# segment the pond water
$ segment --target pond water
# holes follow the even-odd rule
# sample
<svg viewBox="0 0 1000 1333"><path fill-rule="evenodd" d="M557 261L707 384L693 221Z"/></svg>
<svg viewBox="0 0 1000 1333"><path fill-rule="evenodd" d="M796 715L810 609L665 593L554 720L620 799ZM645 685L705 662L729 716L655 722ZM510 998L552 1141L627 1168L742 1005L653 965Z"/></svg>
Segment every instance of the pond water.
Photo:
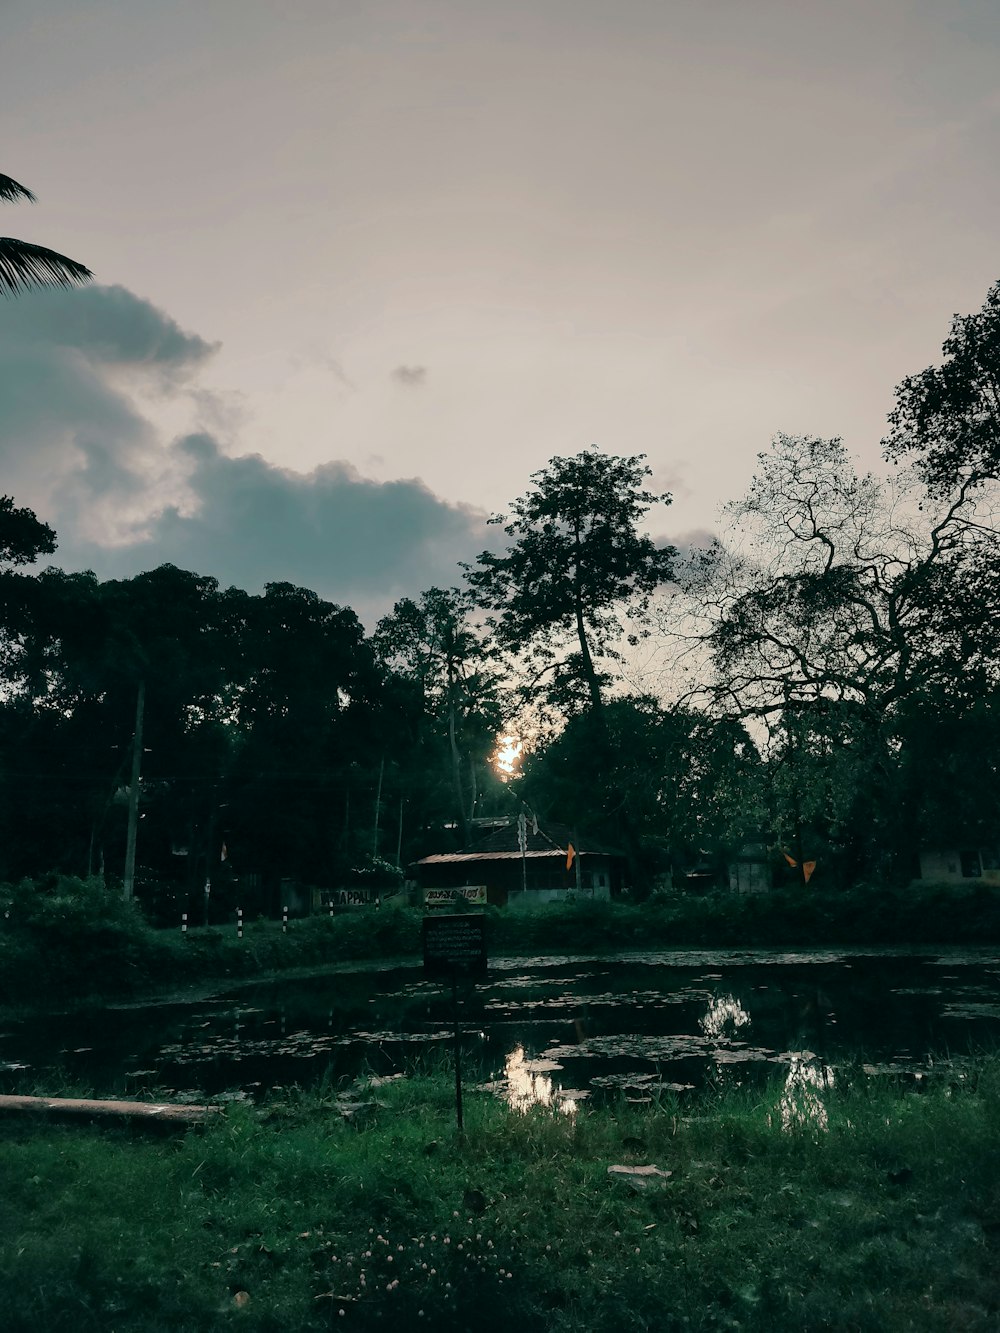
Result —
<svg viewBox="0 0 1000 1333"><path fill-rule="evenodd" d="M492 960L487 980L461 993L459 1007L465 1080L487 1086L517 1107L540 1102L571 1113L582 1099L624 1095L641 1102L662 1090L755 1080L782 1071L789 1085L820 1086L846 1067L922 1075L933 1062L1000 1045L1000 950L858 951L680 951ZM188 1100L240 1096L257 1098L269 1089L400 1075L443 1054L451 1067L452 999L450 987L424 978L420 966L352 965L293 980L286 978L225 991L193 1002L132 1005L6 1023L0 1031L0 1091L28 1090L34 1081L49 1088L61 1079L104 1095L134 1095L150 1090Z"/></svg>

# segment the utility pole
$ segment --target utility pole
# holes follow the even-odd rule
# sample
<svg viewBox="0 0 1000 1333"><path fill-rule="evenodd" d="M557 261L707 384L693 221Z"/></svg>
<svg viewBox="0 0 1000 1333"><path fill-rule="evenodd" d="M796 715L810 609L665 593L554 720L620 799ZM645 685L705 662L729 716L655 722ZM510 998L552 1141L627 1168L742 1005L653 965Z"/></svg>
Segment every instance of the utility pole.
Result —
<svg viewBox="0 0 1000 1333"><path fill-rule="evenodd" d="M145 688L145 682L142 678L138 685L129 792L127 838L124 877L123 894L125 901L132 901L134 894L134 881L139 799L139 789L141 766Z"/></svg>

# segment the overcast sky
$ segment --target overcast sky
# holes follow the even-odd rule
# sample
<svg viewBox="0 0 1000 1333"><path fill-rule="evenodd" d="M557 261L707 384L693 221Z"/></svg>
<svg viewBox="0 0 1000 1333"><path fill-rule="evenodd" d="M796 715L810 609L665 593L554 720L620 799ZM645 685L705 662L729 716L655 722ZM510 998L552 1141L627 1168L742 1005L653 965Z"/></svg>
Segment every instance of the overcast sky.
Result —
<svg viewBox="0 0 1000 1333"><path fill-rule="evenodd" d="M992 0L286 0L2 0L4 171L35 191L38 205L5 205L3 232L57 248L94 269L99 287L0 301L0 486L58 527L63 565L126 575L168 560L252 588L289 578L374 617L401 595L456 580L455 562L486 544L485 514L504 506L550 458L596 444L610 453L648 453L656 485L675 494L654 531L673 540L716 527L720 503L745 489L756 455L777 431L838 436L873 466L896 382L938 359L952 314L979 309L1000 265L1000 5Z"/></svg>

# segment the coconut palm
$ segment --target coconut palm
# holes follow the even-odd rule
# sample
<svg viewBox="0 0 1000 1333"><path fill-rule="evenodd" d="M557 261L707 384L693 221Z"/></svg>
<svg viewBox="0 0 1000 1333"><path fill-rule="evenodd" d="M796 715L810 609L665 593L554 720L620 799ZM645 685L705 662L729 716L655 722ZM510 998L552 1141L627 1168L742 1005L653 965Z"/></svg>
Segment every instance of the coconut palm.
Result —
<svg viewBox="0 0 1000 1333"><path fill-rule="evenodd" d="M88 281L94 275L84 265L46 248L12 238L0 237L0 291L11 293L37 286L67 286ZM34 203L35 197L31 191L8 176L0 174L0 200L7 201L27 200Z"/></svg>

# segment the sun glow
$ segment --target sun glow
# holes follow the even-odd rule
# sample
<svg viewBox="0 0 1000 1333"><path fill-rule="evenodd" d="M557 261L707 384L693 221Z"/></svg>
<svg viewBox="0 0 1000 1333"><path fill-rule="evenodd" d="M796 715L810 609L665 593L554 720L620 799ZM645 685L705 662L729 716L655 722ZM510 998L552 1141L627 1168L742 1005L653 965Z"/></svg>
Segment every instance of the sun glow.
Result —
<svg viewBox="0 0 1000 1333"><path fill-rule="evenodd" d="M519 761L523 751L523 743L512 735L504 735L499 738L498 746L493 756L493 763L496 770L503 778L519 776Z"/></svg>

